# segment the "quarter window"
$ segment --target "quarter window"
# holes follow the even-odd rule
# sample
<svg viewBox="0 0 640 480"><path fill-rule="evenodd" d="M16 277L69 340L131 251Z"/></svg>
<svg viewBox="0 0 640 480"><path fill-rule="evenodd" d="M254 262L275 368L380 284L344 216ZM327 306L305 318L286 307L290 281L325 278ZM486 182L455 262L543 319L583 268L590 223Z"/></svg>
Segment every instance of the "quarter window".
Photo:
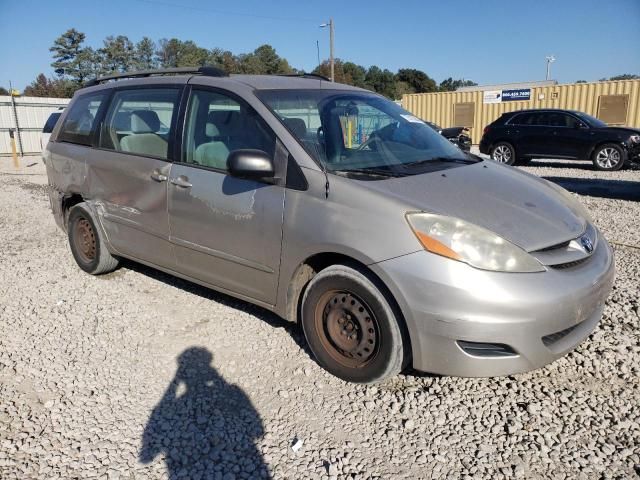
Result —
<svg viewBox="0 0 640 480"><path fill-rule="evenodd" d="M73 104L65 119L58 138L59 141L90 146L97 126L97 115L99 109L107 95L106 93L102 92L101 93L85 95L78 98Z"/></svg>
<svg viewBox="0 0 640 480"><path fill-rule="evenodd" d="M265 151L269 156L274 156L275 144L275 136L253 108L229 96L218 92L201 90L193 90L189 103L183 145L183 162L226 171L229 152L240 149L255 149Z"/></svg>
<svg viewBox="0 0 640 480"><path fill-rule="evenodd" d="M158 88L154 89L141 89L118 91L114 94L109 110L106 115L100 138L100 147L121 152L154 157L164 159L169 158L169 142L171 134L172 121L176 111L180 90L176 88Z"/></svg>

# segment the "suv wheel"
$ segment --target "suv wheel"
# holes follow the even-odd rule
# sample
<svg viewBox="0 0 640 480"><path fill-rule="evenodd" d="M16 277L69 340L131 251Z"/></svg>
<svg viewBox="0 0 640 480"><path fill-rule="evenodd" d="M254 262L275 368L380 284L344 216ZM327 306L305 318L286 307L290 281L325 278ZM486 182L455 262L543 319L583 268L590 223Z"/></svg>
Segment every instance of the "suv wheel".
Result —
<svg viewBox="0 0 640 480"><path fill-rule="evenodd" d="M85 203L84 202L76 205L70 210L67 229L70 246L72 253L79 267L86 272L95 275L111 272L117 268L119 263L118 259L112 256L105 246L105 243L99 229L97 229L93 217Z"/></svg>
<svg viewBox="0 0 640 480"><path fill-rule="evenodd" d="M606 144L597 148L593 155L592 160L596 169L604 171L614 171L619 170L623 167L625 159L624 152L617 144Z"/></svg>
<svg viewBox="0 0 640 480"><path fill-rule="evenodd" d="M405 352L409 342L404 342L399 321L389 303L369 274L344 265L334 265L323 270L312 279L305 292L302 303L302 326L308 343L319 364L332 374L347 381L362 383L372 383L384 380L398 374L404 366Z"/></svg>
<svg viewBox="0 0 640 480"><path fill-rule="evenodd" d="M503 163L509 165L514 165L516 161L515 151L512 145L506 142L500 142L493 146L490 156L493 160L499 163Z"/></svg>

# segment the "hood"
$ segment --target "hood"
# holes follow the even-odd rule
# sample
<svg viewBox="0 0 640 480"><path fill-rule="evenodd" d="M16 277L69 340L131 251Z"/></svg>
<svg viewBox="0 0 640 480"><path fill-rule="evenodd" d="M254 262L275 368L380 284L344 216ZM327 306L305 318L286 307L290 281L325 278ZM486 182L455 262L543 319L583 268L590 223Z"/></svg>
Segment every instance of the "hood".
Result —
<svg viewBox="0 0 640 480"><path fill-rule="evenodd" d="M601 128L601 130L605 130L610 132L612 131L617 133L633 135L631 134L640 134L640 129L636 128L628 127L618 127L609 126Z"/></svg>
<svg viewBox="0 0 640 480"><path fill-rule="evenodd" d="M446 138L451 138L456 137L461 134L466 130L468 130L464 127L448 127L450 128L445 128L440 131L441 134Z"/></svg>
<svg viewBox="0 0 640 480"><path fill-rule="evenodd" d="M406 205L408 210L423 211L456 217L485 228L499 235L527 251L533 251L552 246L576 238L584 232L587 220L580 213L581 208L578 204L547 181L515 169L486 161L419 175L358 183L387 196L392 197Z"/></svg>

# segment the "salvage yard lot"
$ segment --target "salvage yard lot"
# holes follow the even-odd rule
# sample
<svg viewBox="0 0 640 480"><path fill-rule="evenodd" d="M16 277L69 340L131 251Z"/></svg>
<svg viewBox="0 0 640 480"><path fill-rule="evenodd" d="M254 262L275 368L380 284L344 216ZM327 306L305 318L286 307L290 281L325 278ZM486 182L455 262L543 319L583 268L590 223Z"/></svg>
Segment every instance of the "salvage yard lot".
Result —
<svg viewBox="0 0 640 480"><path fill-rule="evenodd" d="M589 163L533 162L525 171L546 177L579 194L600 229L615 246L617 277L600 325L576 351L546 367L530 373L490 379L438 377L410 372L377 387L347 384L327 374L311 358L300 329L259 308L130 262L114 273L95 278L82 272L72 259L65 235L55 226L46 195L46 177L39 158L22 159L23 168L16 173L9 160L0 159L0 479L29 478L417 478L640 479L640 169L606 173L592 171ZM290 447L299 439L304 443L295 451Z"/></svg>

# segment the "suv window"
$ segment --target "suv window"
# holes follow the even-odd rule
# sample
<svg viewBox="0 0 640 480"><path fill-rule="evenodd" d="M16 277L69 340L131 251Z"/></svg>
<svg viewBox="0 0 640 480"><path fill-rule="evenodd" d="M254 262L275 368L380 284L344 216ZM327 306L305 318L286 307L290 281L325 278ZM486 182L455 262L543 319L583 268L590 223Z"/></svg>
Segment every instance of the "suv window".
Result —
<svg viewBox="0 0 640 480"><path fill-rule="evenodd" d="M532 114L530 113L520 113L522 114L515 115L511 121L510 120L509 124L518 125L529 125L531 124Z"/></svg>
<svg viewBox="0 0 640 480"><path fill-rule="evenodd" d="M106 91L94 94L90 94L79 97L74 103L66 117L60 133L58 137L59 141L90 146L92 142L93 135L97 126L96 117L100 107L107 96Z"/></svg>
<svg viewBox="0 0 640 480"><path fill-rule="evenodd" d="M172 133L171 129L172 121L176 111L180 92L180 88L146 88L117 91L114 95L104 120L99 146L103 148L120 152L148 156L164 159L169 158L169 140Z"/></svg>
<svg viewBox="0 0 640 480"><path fill-rule="evenodd" d="M42 133L52 133L53 130L58 120L61 115L61 112L53 112L49 117L44 125Z"/></svg>
<svg viewBox="0 0 640 480"><path fill-rule="evenodd" d="M548 118L548 126L555 127L574 127L577 122L575 118L563 113L557 112L551 112L547 114Z"/></svg>
<svg viewBox="0 0 640 480"><path fill-rule="evenodd" d="M186 163L204 166L227 171L227 158L230 152L239 149L254 149L261 150L272 156L275 150L275 136L253 108L234 98L218 92L194 89L190 98L187 112L183 148L183 161Z"/></svg>

